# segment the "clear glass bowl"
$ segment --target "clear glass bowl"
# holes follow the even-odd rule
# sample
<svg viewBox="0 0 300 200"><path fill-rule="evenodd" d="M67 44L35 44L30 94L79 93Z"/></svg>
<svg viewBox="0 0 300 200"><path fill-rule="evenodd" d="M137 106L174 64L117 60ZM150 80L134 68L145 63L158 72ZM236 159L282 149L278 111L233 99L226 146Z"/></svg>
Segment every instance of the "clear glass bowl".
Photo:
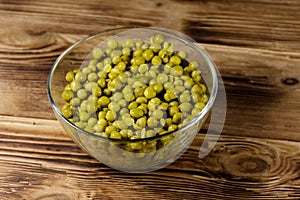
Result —
<svg viewBox="0 0 300 200"><path fill-rule="evenodd" d="M50 103L58 120L64 129L77 145L93 157L106 165L118 170L128 172L147 172L156 170L164 167L170 164L180 157L191 144L195 136L200 129L207 118L212 107L217 93L218 81L215 66L207 54L203 49L196 45L194 41L186 36L171 30L159 28L119 28L117 29L109 30L83 39L72 45L59 56L53 65L50 71L47 84L47 90ZM183 50L187 52L187 60L192 61L198 61L201 74L209 92L209 100L203 110L187 124L175 131L166 134L143 139L128 140L122 139L110 139L87 132L77 127L62 115L60 109L64 103L61 94L66 84L65 79L66 72L81 67L94 48L113 36L117 35L117 40L123 40L129 38L133 38L139 40L147 40L156 33L163 34L168 41L174 43L175 50ZM149 148L143 152L134 152L130 151L126 148L128 144L135 145L141 145L144 147L150 147L159 142L154 151Z"/></svg>

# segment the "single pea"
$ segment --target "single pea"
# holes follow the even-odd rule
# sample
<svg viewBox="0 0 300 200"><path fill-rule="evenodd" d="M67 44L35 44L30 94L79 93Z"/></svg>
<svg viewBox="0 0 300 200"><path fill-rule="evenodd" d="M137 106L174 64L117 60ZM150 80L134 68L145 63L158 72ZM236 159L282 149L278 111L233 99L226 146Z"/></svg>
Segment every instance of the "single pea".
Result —
<svg viewBox="0 0 300 200"><path fill-rule="evenodd" d="M149 48L155 53L156 53L161 49L161 45L157 43L152 43L154 44L151 44Z"/></svg>
<svg viewBox="0 0 300 200"><path fill-rule="evenodd" d="M65 104L61 110L62 113L64 117L69 118L71 118L73 114L72 111L71 106L69 104Z"/></svg>
<svg viewBox="0 0 300 200"><path fill-rule="evenodd" d="M97 83L95 82L87 82L84 86L84 87L87 92L92 92L93 88L97 87Z"/></svg>
<svg viewBox="0 0 300 200"><path fill-rule="evenodd" d="M124 97L124 99L128 102L130 102L134 100L135 98L134 94L132 93L123 93Z"/></svg>
<svg viewBox="0 0 300 200"><path fill-rule="evenodd" d="M169 74L173 65L174 64L168 63L167 62L164 66L164 68L163 68L165 73L168 74Z"/></svg>
<svg viewBox="0 0 300 200"><path fill-rule="evenodd" d="M109 72L111 68L112 60L110 57L106 57L105 59L104 57L103 63L104 67L104 71L108 73Z"/></svg>
<svg viewBox="0 0 300 200"><path fill-rule="evenodd" d="M195 104L195 108L199 108L197 109L202 110L205 106L206 105L202 102L198 102Z"/></svg>
<svg viewBox="0 0 300 200"><path fill-rule="evenodd" d="M175 55L170 58L170 63L174 64L175 65L179 65L181 62L181 58L179 56Z"/></svg>
<svg viewBox="0 0 300 200"><path fill-rule="evenodd" d="M154 91L158 94L162 92L164 88L163 87L161 84L157 83L153 85L153 87Z"/></svg>
<svg viewBox="0 0 300 200"><path fill-rule="evenodd" d="M87 124L81 121L77 122L75 122L75 125L80 128L83 129L84 129L86 125Z"/></svg>
<svg viewBox="0 0 300 200"><path fill-rule="evenodd" d="M69 84L67 84L64 89L65 90L72 90L71 85Z"/></svg>
<svg viewBox="0 0 300 200"><path fill-rule="evenodd" d="M72 91L76 92L77 91L81 88L81 84L76 80L73 80L70 84L70 86L72 90Z"/></svg>
<svg viewBox="0 0 300 200"><path fill-rule="evenodd" d="M177 130L178 126L177 128L177 125L173 124L168 127L168 131L173 131Z"/></svg>
<svg viewBox="0 0 300 200"><path fill-rule="evenodd" d="M113 49L117 48L118 44L118 42L117 41L113 39L109 39L106 43L107 47L111 49Z"/></svg>
<svg viewBox="0 0 300 200"><path fill-rule="evenodd" d="M169 114L171 117L175 115L174 114L178 113L179 112L179 108L176 106L171 106L173 107L169 107L168 111L169 109Z"/></svg>
<svg viewBox="0 0 300 200"><path fill-rule="evenodd" d="M97 119L92 117L88 119L87 125L92 127L97 123Z"/></svg>
<svg viewBox="0 0 300 200"><path fill-rule="evenodd" d="M115 120L117 116L115 112L110 110L108 111L107 112L105 118L106 116L106 120L110 121L114 121Z"/></svg>
<svg viewBox="0 0 300 200"><path fill-rule="evenodd" d="M132 38L129 38L125 40L124 43L124 47L129 47L129 48L134 46L134 42Z"/></svg>
<svg viewBox="0 0 300 200"><path fill-rule="evenodd" d="M161 103L161 105L159 107L159 109L164 110L168 110L169 104L165 102Z"/></svg>
<svg viewBox="0 0 300 200"><path fill-rule="evenodd" d="M147 72L149 68L148 65L149 64L144 64L140 65L138 71L140 72L138 73L143 73Z"/></svg>
<svg viewBox="0 0 300 200"><path fill-rule="evenodd" d="M177 101L173 101L168 104L171 106L179 106L179 102Z"/></svg>
<svg viewBox="0 0 300 200"><path fill-rule="evenodd" d="M97 110L97 105L93 102L88 102L86 105L86 111L91 114L96 112Z"/></svg>
<svg viewBox="0 0 300 200"><path fill-rule="evenodd" d="M167 127L171 125L172 124L173 124L172 118L166 118L165 121L165 126Z"/></svg>
<svg viewBox="0 0 300 200"><path fill-rule="evenodd" d="M70 72L67 72L65 77L66 81L70 82L74 80L74 72L72 71L68 71Z"/></svg>
<svg viewBox="0 0 300 200"><path fill-rule="evenodd" d="M145 63L145 59L141 56L137 57L133 57L130 62L132 65L137 65L138 66Z"/></svg>
<svg viewBox="0 0 300 200"><path fill-rule="evenodd" d="M154 110L152 114L153 118L158 119L160 119L164 117L164 112L161 110Z"/></svg>
<svg viewBox="0 0 300 200"><path fill-rule="evenodd" d="M73 107L76 107L80 105L80 101L81 102L79 98L75 97L76 98L72 98L70 101L70 105Z"/></svg>
<svg viewBox="0 0 300 200"><path fill-rule="evenodd" d="M143 44L144 44L143 40L139 40L135 43L136 49L140 49Z"/></svg>
<svg viewBox="0 0 300 200"><path fill-rule="evenodd" d="M144 113L143 110L142 110L139 108L133 108L135 109L130 109L130 115L135 118L139 118L142 117Z"/></svg>
<svg viewBox="0 0 300 200"><path fill-rule="evenodd" d="M120 72L125 71L126 67L126 64L124 62L120 62L114 67L120 71Z"/></svg>
<svg viewBox="0 0 300 200"><path fill-rule="evenodd" d="M151 86L147 87L144 91L144 96L148 99L150 99L156 96L156 93L153 87Z"/></svg>
<svg viewBox="0 0 300 200"><path fill-rule="evenodd" d="M128 137L128 135L127 130L120 130L120 132L119 132L122 138L127 139Z"/></svg>
<svg viewBox="0 0 300 200"><path fill-rule="evenodd" d="M207 88L204 84L200 84L201 90L202 88L202 93L206 93L207 89Z"/></svg>
<svg viewBox="0 0 300 200"><path fill-rule="evenodd" d="M156 82L162 85L168 81L168 75L164 73L160 73L162 74L158 74L157 79L156 81L158 81Z"/></svg>
<svg viewBox="0 0 300 200"><path fill-rule="evenodd" d="M209 99L209 97L205 94L203 94L201 98L201 100L203 103L207 103Z"/></svg>
<svg viewBox="0 0 300 200"><path fill-rule="evenodd" d="M181 103L186 102L192 101L191 100L191 96L190 92L186 91L188 92L184 92L180 95L179 100Z"/></svg>
<svg viewBox="0 0 300 200"><path fill-rule="evenodd" d="M137 97L136 100L136 102L140 104L145 103L149 102L148 101L146 97Z"/></svg>
<svg viewBox="0 0 300 200"><path fill-rule="evenodd" d="M98 48L94 48L96 49L93 49L92 54L95 59L100 59L102 57L103 53L102 49Z"/></svg>
<svg viewBox="0 0 300 200"><path fill-rule="evenodd" d="M105 130L106 126L102 125L97 123L97 124L94 125L93 128L95 132L101 132Z"/></svg>
<svg viewBox="0 0 300 200"><path fill-rule="evenodd" d="M161 58L158 56L154 56L151 61L152 64L155 65L160 65L162 62Z"/></svg>
<svg viewBox="0 0 300 200"><path fill-rule="evenodd" d="M126 56L130 56L131 55L131 51L129 47L124 47L122 50L122 54Z"/></svg>
<svg viewBox="0 0 300 200"><path fill-rule="evenodd" d="M79 82L80 83L82 83L86 81L86 74L83 74L85 73L78 71L80 72L76 73L75 78L75 80Z"/></svg>
<svg viewBox="0 0 300 200"><path fill-rule="evenodd" d="M141 142L133 142L135 143L131 143L127 144L129 148L130 149L134 150L138 150L143 148L143 146ZM132 138L130 139L134 139L136 138Z"/></svg>
<svg viewBox="0 0 300 200"><path fill-rule="evenodd" d="M98 120L103 119L105 119L106 115L107 112L103 111L100 111L98 114Z"/></svg>
<svg viewBox="0 0 300 200"><path fill-rule="evenodd" d="M153 58L154 54L152 50L150 49L146 49L142 54L143 58L147 61L149 61Z"/></svg>
<svg viewBox="0 0 300 200"><path fill-rule="evenodd" d="M170 44L167 49L168 55L171 56L173 54L175 46L174 43L170 43Z"/></svg>
<svg viewBox="0 0 300 200"><path fill-rule="evenodd" d="M107 77L107 72L104 71L104 68L102 69L103 71L99 71L97 74L99 79L104 79L104 81ZM108 66L109 66L109 65L108 64Z"/></svg>
<svg viewBox="0 0 300 200"><path fill-rule="evenodd" d="M116 112L118 112L120 109L120 105L118 103L114 102L110 102L108 105L108 107L111 111Z"/></svg>
<svg viewBox="0 0 300 200"><path fill-rule="evenodd" d="M79 89L77 92L77 97L80 99L85 99L87 96L87 91L84 89Z"/></svg>
<svg viewBox="0 0 300 200"><path fill-rule="evenodd" d="M147 123L146 122L147 119L145 115L144 117L138 118L136 122L137 125L141 127L145 127Z"/></svg>
<svg viewBox="0 0 300 200"><path fill-rule="evenodd" d="M173 122L178 124L179 123L181 122L182 118L182 114L180 112L176 112L173 116L172 120Z"/></svg>
<svg viewBox="0 0 300 200"><path fill-rule="evenodd" d="M133 56L136 57L142 56L144 50L142 49L137 49L133 51Z"/></svg>
<svg viewBox="0 0 300 200"><path fill-rule="evenodd" d="M144 88L142 87L138 87L134 89L134 95L137 97L143 97L144 95Z"/></svg>
<svg viewBox="0 0 300 200"><path fill-rule="evenodd" d="M147 125L152 128L157 127L159 122L158 121L158 120L152 117L149 117L147 120Z"/></svg>
<svg viewBox="0 0 300 200"><path fill-rule="evenodd" d="M129 102L128 109L130 109L130 110L138 107L138 103L135 101L134 101L130 103Z"/></svg>
<svg viewBox="0 0 300 200"><path fill-rule="evenodd" d="M110 102L110 99L106 96L101 96L98 100L98 105L101 107L107 107Z"/></svg>
<svg viewBox="0 0 300 200"><path fill-rule="evenodd" d="M198 115L201 111L200 109L196 108L192 109L192 113L191 111L192 116L194 116L194 117Z"/></svg>
<svg viewBox="0 0 300 200"><path fill-rule="evenodd" d="M70 90L65 90L63 91L61 96L64 101L69 102L73 97L73 92Z"/></svg>
<svg viewBox="0 0 300 200"><path fill-rule="evenodd" d="M179 76L183 74L183 68L181 66L177 65L175 65L175 66L171 68L170 73L172 76Z"/></svg>
<svg viewBox="0 0 300 200"><path fill-rule="evenodd" d="M179 107L182 112L187 112L191 111L192 107L192 105L191 104L187 102L184 102L180 104Z"/></svg>
<svg viewBox="0 0 300 200"><path fill-rule="evenodd" d="M109 137L112 139L122 139L122 138L121 134L117 131L113 131L111 132Z"/></svg>
<svg viewBox="0 0 300 200"><path fill-rule="evenodd" d="M99 62L96 64L96 68L99 70L102 70L103 66L104 66L103 63L104 62Z"/></svg>
<svg viewBox="0 0 300 200"><path fill-rule="evenodd" d="M90 115L86 112L81 112L79 115L80 121L84 121L84 122L88 120L90 117Z"/></svg>
<svg viewBox="0 0 300 200"><path fill-rule="evenodd" d="M127 126L132 126L134 122L134 119L130 117L128 117L122 120L126 123Z"/></svg>
<svg viewBox="0 0 300 200"><path fill-rule="evenodd" d="M164 40L165 40L163 35L159 34L156 34L153 38L153 42L156 43L160 44L164 42Z"/></svg>

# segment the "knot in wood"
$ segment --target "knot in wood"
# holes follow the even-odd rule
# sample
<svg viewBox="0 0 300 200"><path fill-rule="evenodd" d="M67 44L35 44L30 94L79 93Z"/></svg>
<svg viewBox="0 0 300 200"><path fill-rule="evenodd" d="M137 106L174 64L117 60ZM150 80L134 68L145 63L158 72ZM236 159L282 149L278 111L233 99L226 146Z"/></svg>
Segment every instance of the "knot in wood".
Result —
<svg viewBox="0 0 300 200"><path fill-rule="evenodd" d="M295 78L284 78L282 80L281 78L281 82L284 84L289 85L295 85L299 83L299 80Z"/></svg>

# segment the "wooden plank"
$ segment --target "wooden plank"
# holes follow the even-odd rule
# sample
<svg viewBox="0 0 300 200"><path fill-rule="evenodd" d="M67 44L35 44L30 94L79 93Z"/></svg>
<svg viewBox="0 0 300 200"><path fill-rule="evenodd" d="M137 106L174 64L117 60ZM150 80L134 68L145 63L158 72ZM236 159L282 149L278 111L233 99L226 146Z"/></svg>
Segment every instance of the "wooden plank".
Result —
<svg viewBox="0 0 300 200"><path fill-rule="evenodd" d="M166 168L157 171L144 174L131 174L119 172L107 167L90 157L79 149L64 133L57 121L27 118L0 116L0 182L1 186L0 190L1 198L5 200L24 199L198 199L202 198L211 199L299 199L300 195L300 176L299 172L300 166L300 143L284 141L244 137L222 136L213 150L208 156L202 159L197 158L199 147L202 143L204 134L198 134L193 144L181 158Z"/></svg>

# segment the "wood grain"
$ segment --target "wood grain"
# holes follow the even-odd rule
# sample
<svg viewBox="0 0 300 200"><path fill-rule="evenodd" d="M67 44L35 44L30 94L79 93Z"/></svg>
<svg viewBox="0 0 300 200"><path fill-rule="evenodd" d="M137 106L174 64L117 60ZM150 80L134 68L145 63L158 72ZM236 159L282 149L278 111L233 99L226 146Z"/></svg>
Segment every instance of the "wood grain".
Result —
<svg viewBox="0 0 300 200"><path fill-rule="evenodd" d="M204 198L209 199L224 198L239 199L243 197L250 199L271 199L278 198L295 199L299 198L300 143L266 139L222 136L212 152L203 159L197 158L199 147L203 139L204 134L198 134L190 149L182 157L166 169L144 174L126 174L111 169L93 159L83 152L66 136L56 120L46 120L31 118L21 118L0 116L0 163L0 181L1 187L0 192L3 199L29 199L33 200L40 199L195 199Z"/></svg>

